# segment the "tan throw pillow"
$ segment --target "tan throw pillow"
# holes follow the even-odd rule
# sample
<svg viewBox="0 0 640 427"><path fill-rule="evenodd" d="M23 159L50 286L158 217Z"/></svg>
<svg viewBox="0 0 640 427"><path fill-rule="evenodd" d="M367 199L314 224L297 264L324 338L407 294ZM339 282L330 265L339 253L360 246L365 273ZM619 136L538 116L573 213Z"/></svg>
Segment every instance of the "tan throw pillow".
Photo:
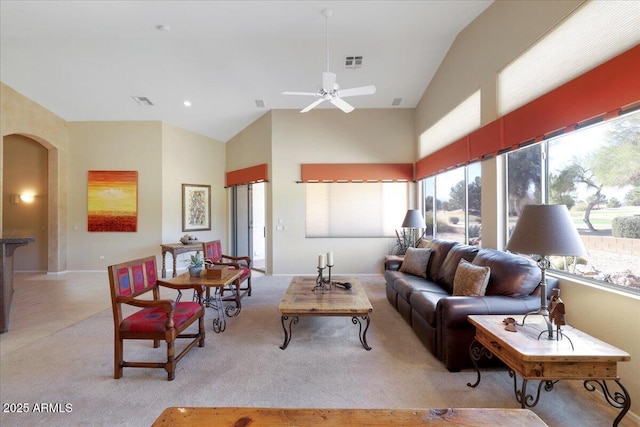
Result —
<svg viewBox="0 0 640 427"><path fill-rule="evenodd" d="M484 296L489 281L490 273L490 267L477 266L470 263L463 259L461 259L455 272L453 287L453 296Z"/></svg>
<svg viewBox="0 0 640 427"><path fill-rule="evenodd" d="M400 271L418 276L423 278L427 278L427 266L431 252L431 249L421 248L408 248L405 254L403 262L400 268Z"/></svg>

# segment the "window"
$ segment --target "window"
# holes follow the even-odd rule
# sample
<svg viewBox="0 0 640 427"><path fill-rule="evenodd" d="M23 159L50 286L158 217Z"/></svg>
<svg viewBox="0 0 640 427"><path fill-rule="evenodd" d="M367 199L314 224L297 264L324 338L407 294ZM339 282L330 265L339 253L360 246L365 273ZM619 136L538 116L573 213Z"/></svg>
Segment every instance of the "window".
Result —
<svg viewBox="0 0 640 427"><path fill-rule="evenodd" d="M578 76L613 57L635 46L640 40L640 27L637 22L640 6L640 2L618 1L590 1L581 6L568 18L538 41L529 49L502 70L498 75L499 99L499 115L504 115Z"/></svg>
<svg viewBox="0 0 640 427"><path fill-rule="evenodd" d="M410 183L405 182L386 182L382 183L314 183L306 184L306 237L395 237L395 230L401 226L408 207Z"/></svg>
<svg viewBox="0 0 640 427"><path fill-rule="evenodd" d="M425 217L427 228L426 238L431 238L435 237L474 245L481 246L481 163L475 163L468 166L451 170L423 180L423 194Z"/></svg>
<svg viewBox="0 0 640 427"><path fill-rule="evenodd" d="M526 203L550 203L567 205L576 227L585 245L588 255L583 259L574 260L554 259L552 268L640 293L640 251L633 249L640 247L640 112L635 112L613 120L604 122L507 154L508 175L509 229L514 225L521 208Z"/></svg>

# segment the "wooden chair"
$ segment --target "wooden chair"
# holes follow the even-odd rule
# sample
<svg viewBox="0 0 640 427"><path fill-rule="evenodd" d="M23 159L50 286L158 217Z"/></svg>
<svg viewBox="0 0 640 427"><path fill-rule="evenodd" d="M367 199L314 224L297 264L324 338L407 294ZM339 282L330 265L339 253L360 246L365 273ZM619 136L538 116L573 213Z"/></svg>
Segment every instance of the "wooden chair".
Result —
<svg viewBox="0 0 640 427"><path fill-rule="evenodd" d="M114 369L114 379L123 377L123 367L164 368L167 372L169 381L174 379L176 366L182 357L198 343L200 348L205 345L204 308L199 302L178 302L168 299L160 299L159 284L157 278L156 256L149 256L108 267L115 332ZM146 339L153 340L153 347L158 348L162 339L167 343L167 362L128 362L123 360L123 344L125 339ZM178 356L174 357L174 344L177 338L189 338L193 339ZM173 286L164 283L160 286L181 290L192 289L199 295L201 301L203 290L201 285ZM142 308L123 319L122 304ZM198 320L198 333L181 334L182 332ZM153 299L139 299L138 297L150 291Z"/></svg>
<svg viewBox="0 0 640 427"><path fill-rule="evenodd" d="M232 269L241 270L241 275L239 280L236 284L236 290L239 296L241 291L245 291L249 297L251 294L251 258L247 256L240 257L236 257L222 254L220 239L215 241L205 242L203 244L203 250L205 262L209 264L220 265L225 265ZM246 281L246 287L242 288L241 284ZM209 297L209 289L207 289L207 297ZM221 290L221 296L224 291L225 290Z"/></svg>

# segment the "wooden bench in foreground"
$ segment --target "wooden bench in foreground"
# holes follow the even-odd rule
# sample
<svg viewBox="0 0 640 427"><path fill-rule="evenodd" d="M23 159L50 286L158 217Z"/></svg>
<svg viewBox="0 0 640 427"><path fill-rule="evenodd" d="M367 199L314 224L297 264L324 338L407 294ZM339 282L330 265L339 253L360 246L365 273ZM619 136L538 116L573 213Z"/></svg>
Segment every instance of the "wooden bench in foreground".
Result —
<svg viewBox="0 0 640 427"><path fill-rule="evenodd" d="M354 427L359 426L373 427L378 426L429 426L433 427L444 426L450 427L461 426L489 427L502 426L514 426L529 427L548 426L535 413L527 409L474 408L464 409L344 409L222 407L220 407L171 407L164 410L151 427L216 426L249 426L253 427L266 426L270 427L293 426L303 427L310 426Z"/></svg>

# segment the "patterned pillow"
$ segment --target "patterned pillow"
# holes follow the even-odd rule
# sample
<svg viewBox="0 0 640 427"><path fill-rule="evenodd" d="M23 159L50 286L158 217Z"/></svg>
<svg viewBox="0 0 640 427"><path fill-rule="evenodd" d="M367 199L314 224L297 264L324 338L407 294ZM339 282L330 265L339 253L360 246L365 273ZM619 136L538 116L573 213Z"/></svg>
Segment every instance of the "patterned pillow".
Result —
<svg viewBox="0 0 640 427"><path fill-rule="evenodd" d="M427 265L431 254L431 250L426 248L408 248L405 254L404 259L399 271L425 278L427 277Z"/></svg>
<svg viewBox="0 0 640 427"><path fill-rule="evenodd" d="M461 259L455 272L453 287L453 296L484 296L490 277L490 267L477 266L470 263L463 259Z"/></svg>

